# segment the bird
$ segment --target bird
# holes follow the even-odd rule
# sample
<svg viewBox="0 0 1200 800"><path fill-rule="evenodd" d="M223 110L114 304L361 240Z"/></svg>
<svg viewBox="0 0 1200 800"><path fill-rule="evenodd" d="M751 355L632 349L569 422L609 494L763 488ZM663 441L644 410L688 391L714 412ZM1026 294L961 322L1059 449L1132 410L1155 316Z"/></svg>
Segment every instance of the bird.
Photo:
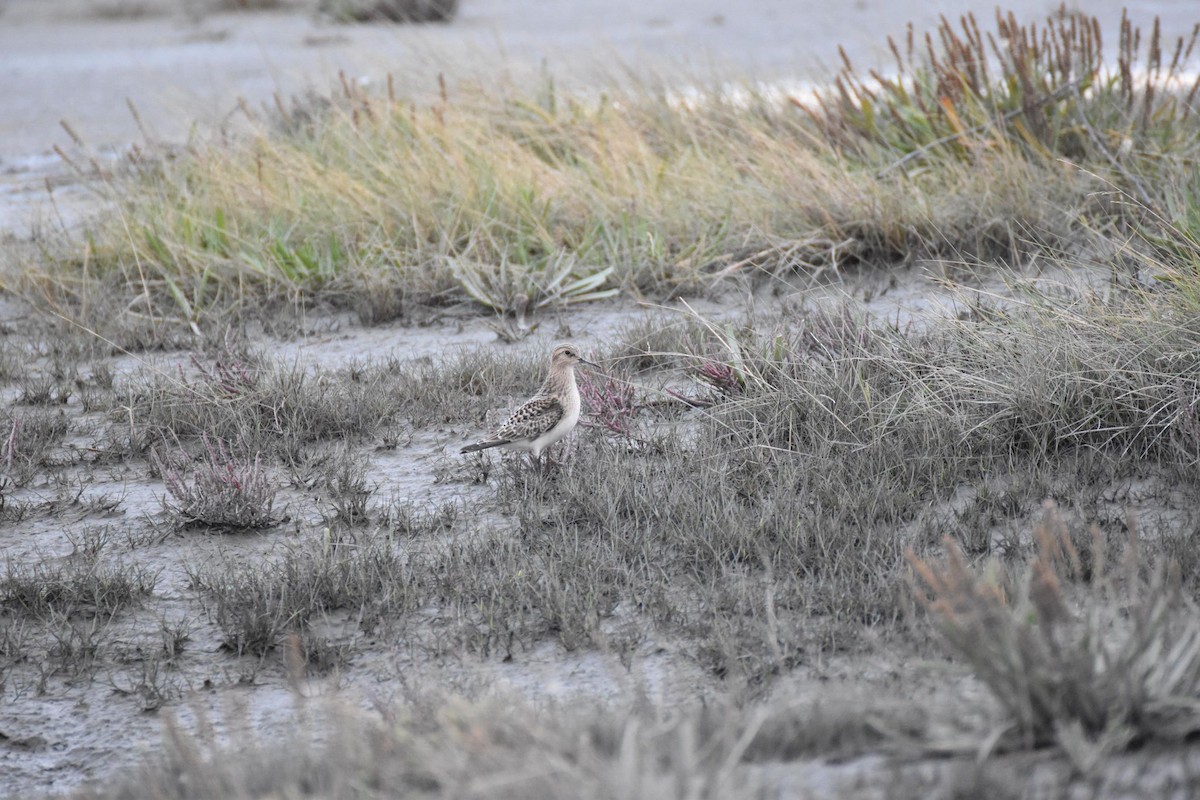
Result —
<svg viewBox="0 0 1200 800"><path fill-rule="evenodd" d="M496 447L530 453L536 462L544 450L562 438L577 424L581 410L581 399L575 379L574 368L578 363L598 368L596 364L581 357L579 349L571 344L560 344L552 351L549 373L538 392L514 411L510 417L487 438L461 448L463 454Z"/></svg>

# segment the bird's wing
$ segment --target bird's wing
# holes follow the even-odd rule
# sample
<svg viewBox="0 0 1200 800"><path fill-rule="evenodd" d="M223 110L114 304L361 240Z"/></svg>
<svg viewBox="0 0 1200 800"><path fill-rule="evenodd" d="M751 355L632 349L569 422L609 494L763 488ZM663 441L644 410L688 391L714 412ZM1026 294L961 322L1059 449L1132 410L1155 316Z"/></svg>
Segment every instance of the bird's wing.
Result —
<svg viewBox="0 0 1200 800"><path fill-rule="evenodd" d="M563 417L565 409L558 399L550 396L539 395L529 400L517 409L508 420L497 429L494 439L503 439L508 442L534 439L553 428Z"/></svg>

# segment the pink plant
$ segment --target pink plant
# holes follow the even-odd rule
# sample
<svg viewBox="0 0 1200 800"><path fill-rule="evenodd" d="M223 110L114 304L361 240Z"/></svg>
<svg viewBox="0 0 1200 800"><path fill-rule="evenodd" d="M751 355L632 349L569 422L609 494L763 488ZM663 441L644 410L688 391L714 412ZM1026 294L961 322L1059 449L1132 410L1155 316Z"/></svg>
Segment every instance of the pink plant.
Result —
<svg viewBox="0 0 1200 800"><path fill-rule="evenodd" d="M214 441L206 435L202 437L206 459L193 472L190 484L178 468L166 463L155 454L151 456L162 475L168 491L178 504L171 508L184 522L245 528L264 527L274 523L271 515L276 489L270 485L258 454L251 460L234 456L226 443L218 439Z"/></svg>
<svg viewBox="0 0 1200 800"><path fill-rule="evenodd" d="M739 394L743 389L742 381L731 365L711 359L706 359L698 366L694 368L694 372L700 380L725 394Z"/></svg>
<svg viewBox="0 0 1200 800"><path fill-rule="evenodd" d="M589 411L589 418L582 423L591 427L603 427L621 436L632 438L632 421L640 407L635 401L635 390L630 382L606 376L598 382L583 374L579 382L579 391L585 406Z"/></svg>

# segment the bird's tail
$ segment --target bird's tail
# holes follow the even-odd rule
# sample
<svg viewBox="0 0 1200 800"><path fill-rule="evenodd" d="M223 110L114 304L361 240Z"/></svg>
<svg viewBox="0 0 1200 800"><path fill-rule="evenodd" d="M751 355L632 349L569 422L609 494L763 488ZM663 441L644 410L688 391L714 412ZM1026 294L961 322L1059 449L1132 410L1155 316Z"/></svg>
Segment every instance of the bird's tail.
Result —
<svg viewBox="0 0 1200 800"><path fill-rule="evenodd" d="M461 455L507 444L509 440L486 440L467 445L460 450Z"/></svg>

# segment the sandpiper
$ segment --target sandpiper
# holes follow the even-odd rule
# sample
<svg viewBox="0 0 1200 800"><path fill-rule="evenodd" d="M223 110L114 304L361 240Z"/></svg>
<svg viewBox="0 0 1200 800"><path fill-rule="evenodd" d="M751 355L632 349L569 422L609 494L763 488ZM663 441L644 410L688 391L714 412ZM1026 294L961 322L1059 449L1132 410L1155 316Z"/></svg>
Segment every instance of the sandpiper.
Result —
<svg viewBox="0 0 1200 800"><path fill-rule="evenodd" d="M581 410L581 401L574 374L574 366L579 363L597 367L594 363L582 358L577 347L568 343L554 347L549 374L537 393L523 404L488 438L462 448L461 452L466 453L497 447L528 452L537 460L545 449L566 435L577 424Z"/></svg>

